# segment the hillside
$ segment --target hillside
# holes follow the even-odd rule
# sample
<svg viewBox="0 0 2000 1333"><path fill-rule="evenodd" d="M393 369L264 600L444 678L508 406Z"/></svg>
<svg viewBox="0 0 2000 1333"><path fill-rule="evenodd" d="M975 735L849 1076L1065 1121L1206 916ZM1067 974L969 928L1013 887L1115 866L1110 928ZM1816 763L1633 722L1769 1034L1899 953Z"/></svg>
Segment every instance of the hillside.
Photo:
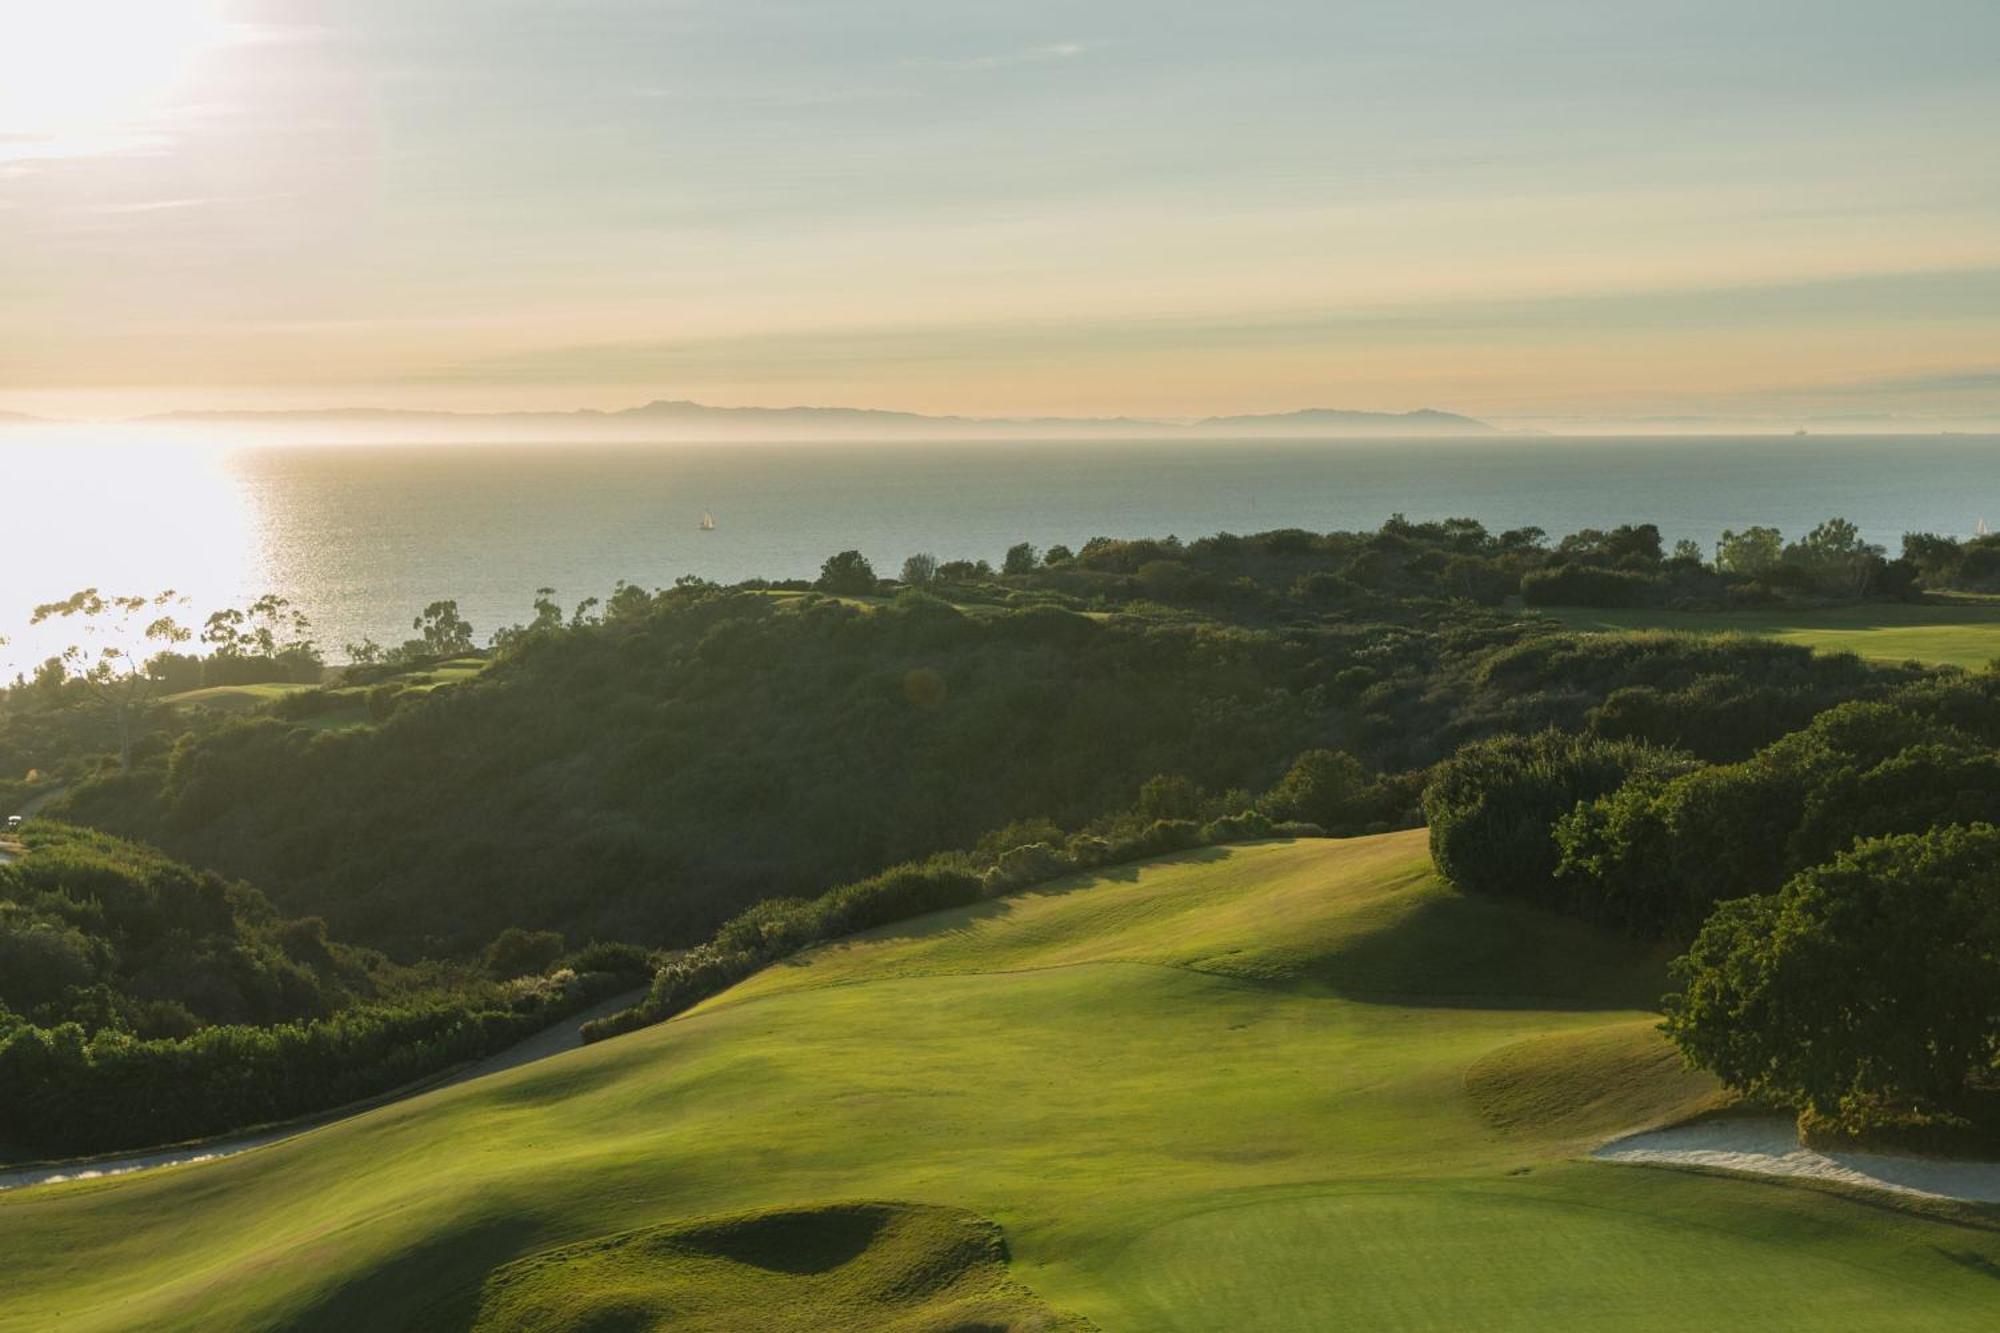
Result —
<svg viewBox="0 0 2000 1333"><path fill-rule="evenodd" d="M127 775L104 771L74 788L58 812L259 884L286 913L323 916L336 935L408 958L472 952L508 926L561 930L570 938L689 945L756 899L817 893L900 861L969 846L1017 821L1050 820L1067 833L1129 806L1149 778L1176 775L1241 809L1307 748L1339 747L1413 794L1424 768L1481 734L1601 726L1731 758L1846 697L1872 697L1923 675L1765 642L1566 635L1549 622L1423 599L1358 618L1270 623L1262 600L1179 613L1137 596L1155 565L1215 582L1289 585L1345 556L1287 549L1274 536L1178 562L1154 558L1163 543L1118 543L1089 557L1110 567L1046 571L1049 588L972 588L1006 600L956 604L917 592L886 599L769 596L756 589L674 588L593 622L536 633L473 678L430 692L404 688L380 726L367 726L374 692L344 688L286 698L273 714L230 722L213 709L176 708ZM1396 588L1453 568L1432 542L1389 533L1369 562L1378 583ZM1347 819L1354 829L1414 823L1414 799ZM23 768L51 762L0 728L0 761Z"/></svg>
<svg viewBox="0 0 2000 1333"><path fill-rule="evenodd" d="M1982 1328L1990 1323L2000 1227L1974 1209L1903 1209L1841 1193L1574 1160L1592 1142L1709 1106L1714 1085L1679 1069L1642 1007L1660 988L1657 956L1573 922L1447 890L1430 873L1422 832L1199 851L888 927L783 962L677 1020L503 1076L422 1097L225 1161L114 1181L0 1194L0 1244L13 1260L0 1328L480 1328L729 1327L721 1311L782 1311L759 1326L1176 1329L1466 1328Z"/></svg>

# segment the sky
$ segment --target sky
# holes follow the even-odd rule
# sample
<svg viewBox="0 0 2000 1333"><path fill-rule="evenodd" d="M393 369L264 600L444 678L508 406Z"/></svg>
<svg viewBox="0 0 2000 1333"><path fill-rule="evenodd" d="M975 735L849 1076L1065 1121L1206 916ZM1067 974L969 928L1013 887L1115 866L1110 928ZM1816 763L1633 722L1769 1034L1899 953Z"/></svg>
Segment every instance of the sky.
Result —
<svg viewBox="0 0 2000 1333"><path fill-rule="evenodd" d="M1231 0L1009 0L24 0L0 0L0 410L98 418L177 408L375 405L477 409L613 407L670 397L732 405L809 403L981 414L1202 415L1324 407L1396 411L1427 407L1548 425L1694 418L2000 421L2000 5L1990 0Z"/></svg>

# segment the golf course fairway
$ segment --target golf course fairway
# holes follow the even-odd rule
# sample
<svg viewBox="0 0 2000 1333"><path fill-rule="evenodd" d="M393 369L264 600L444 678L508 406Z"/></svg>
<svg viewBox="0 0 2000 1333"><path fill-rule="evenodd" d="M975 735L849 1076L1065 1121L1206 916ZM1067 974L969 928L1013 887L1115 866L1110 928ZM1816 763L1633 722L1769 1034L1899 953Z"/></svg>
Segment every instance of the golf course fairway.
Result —
<svg viewBox="0 0 2000 1333"><path fill-rule="evenodd" d="M0 1194L0 1329L791 1329L1990 1329L2000 1322L2000 1212L1818 1187L1580 1160L1598 1141L1701 1111L1717 1089L1680 1067L1649 1014L1662 988L1662 956L1563 918L1458 894L1436 881L1419 831L1356 839L1269 842L1186 853L888 927L779 963L676 1020L494 1077L414 1098L225 1161Z"/></svg>

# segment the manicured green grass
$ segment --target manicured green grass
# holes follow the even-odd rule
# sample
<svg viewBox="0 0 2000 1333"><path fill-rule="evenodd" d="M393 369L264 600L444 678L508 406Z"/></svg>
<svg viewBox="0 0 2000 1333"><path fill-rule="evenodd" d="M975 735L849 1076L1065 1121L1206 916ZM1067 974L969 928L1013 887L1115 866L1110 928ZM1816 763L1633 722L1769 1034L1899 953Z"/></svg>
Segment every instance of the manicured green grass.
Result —
<svg viewBox="0 0 2000 1333"><path fill-rule="evenodd" d="M164 702L179 705L200 706L218 711L234 713L247 712L272 703L286 696L316 688L311 684L279 682L239 685L212 686L166 696Z"/></svg>
<svg viewBox="0 0 2000 1333"><path fill-rule="evenodd" d="M1716 1088L1678 1069L1642 1008L1661 988L1659 956L1526 908L1463 898L1430 876L1422 833L1202 851L883 929L776 966L675 1021L497 1077L437 1092L226 1161L119 1180L0 1195L0 1249L10 1257L0 1328L464 1327L517 1310L594 1312L606 1327L650 1327L647 1301L802 1303L836 1329L848 1296L812 1295L781 1269L642 1261L646 1235L665 1243L735 1215L883 1200L961 1211L1004 1228L1010 1282L1105 1329L1987 1329L2000 1296L2000 1225L1991 1211L1903 1205L1829 1190L1576 1160L1590 1142L1706 1109ZM507 1306L508 1275L530 1274L534 1304ZM884 1289L859 1269L837 1278L848 1292ZM595 1305L608 1286L633 1293L632 1308ZM1025 1307L992 1325L1034 1328ZM964 1280L1000 1283L989 1265Z"/></svg>
<svg viewBox="0 0 2000 1333"><path fill-rule="evenodd" d="M2000 603L1976 599L1878 604L1809 611L1692 612L1545 608L1542 612L1573 628L1594 631L1664 630L1698 633L1738 633L1775 638L1823 650L1851 652L1867 659L1955 665L1977 670L2000 656Z"/></svg>
<svg viewBox="0 0 2000 1333"><path fill-rule="evenodd" d="M925 1333L940 1329L1085 1330L1088 1325L1051 1311L1007 1275L1005 1244L996 1225L958 1210L903 1204L856 1203L809 1209L772 1210L622 1233L607 1239L547 1251L496 1270L483 1289L476 1327L484 1333L578 1333L615 1328L671 1327L679 1333L845 1333Z"/></svg>
<svg viewBox="0 0 2000 1333"><path fill-rule="evenodd" d="M276 682L202 688L167 696L163 702L185 706L196 706L223 713L240 714L262 709L289 695L317 688L309 684ZM489 666L488 658L466 657L388 677L383 683L402 683L407 693L426 693L475 678ZM373 686L336 686L328 692L344 703L328 712L294 720L294 724L311 730L334 730L373 725L365 698Z"/></svg>

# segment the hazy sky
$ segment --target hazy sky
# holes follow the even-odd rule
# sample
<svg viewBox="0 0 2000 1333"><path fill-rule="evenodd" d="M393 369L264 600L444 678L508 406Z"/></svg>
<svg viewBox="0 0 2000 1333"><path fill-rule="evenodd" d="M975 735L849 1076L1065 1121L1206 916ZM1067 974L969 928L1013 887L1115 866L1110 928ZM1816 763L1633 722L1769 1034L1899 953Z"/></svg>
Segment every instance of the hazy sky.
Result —
<svg viewBox="0 0 2000 1333"><path fill-rule="evenodd" d="M1430 406L1504 417L1875 413L2000 417L2000 21L1996 0L1146 0L380 0L0 0L0 408L93 416L178 406L373 403L465 407L619 405L667 396L727 403L828 403L974 412L1217 413L1320 405L1393 410Z"/></svg>

